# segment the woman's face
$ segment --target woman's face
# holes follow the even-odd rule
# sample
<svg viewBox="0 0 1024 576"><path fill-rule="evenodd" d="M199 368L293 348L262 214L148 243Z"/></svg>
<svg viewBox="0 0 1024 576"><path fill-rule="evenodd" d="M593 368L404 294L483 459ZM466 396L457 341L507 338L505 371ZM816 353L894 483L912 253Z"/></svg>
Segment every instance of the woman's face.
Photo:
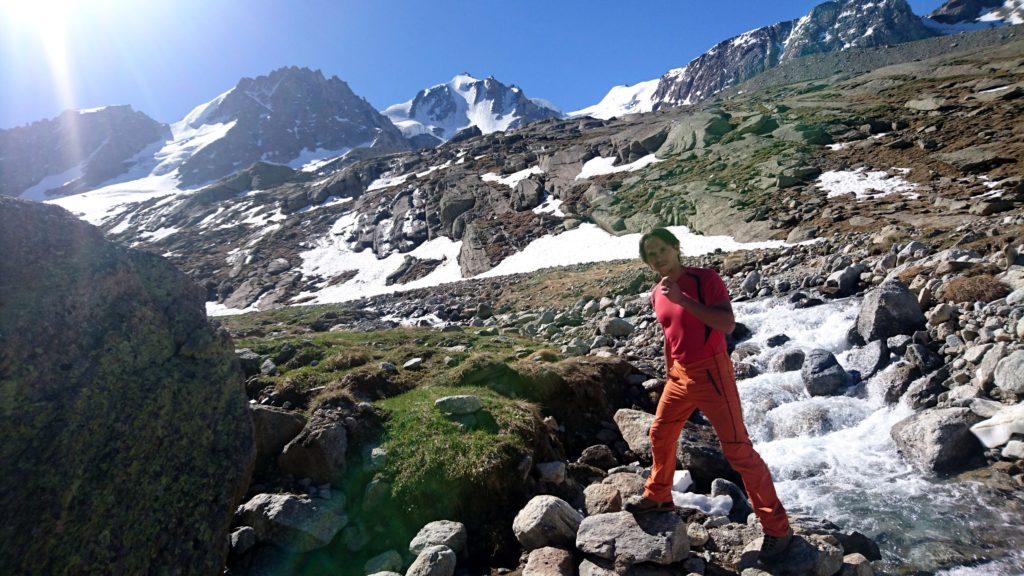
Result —
<svg viewBox="0 0 1024 576"><path fill-rule="evenodd" d="M666 276L679 266L678 248L667 243L656 237L652 237L645 240L644 245L646 256L646 263L661 276Z"/></svg>

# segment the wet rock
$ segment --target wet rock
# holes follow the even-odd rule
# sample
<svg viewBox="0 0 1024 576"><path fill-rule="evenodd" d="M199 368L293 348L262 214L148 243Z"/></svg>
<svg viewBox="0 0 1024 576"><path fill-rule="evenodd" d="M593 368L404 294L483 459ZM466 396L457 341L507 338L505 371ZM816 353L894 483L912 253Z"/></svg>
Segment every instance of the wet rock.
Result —
<svg viewBox="0 0 1024 576"><path fill-rule="evenodd" d="M920 369L922 373L927 373L935 370L942 366L943 362L942 358L923 345L917 343L908 345L904 358L912 365Z"/></svg>
<svg viewBox="0 0 1024 576"><path fill-rule="evenodd" d="M862 379L869 379L881 370L888 366L890 361L890 354L885 340L877 340L871 342L860 348L852 352L848 357L847 363L850 370L856 370Z"/></svg>
<svg viewBox="0 0 1024 576"><path fill-rule="evenodd" d="M805 353L799 349L794 349L790 350L783 350L773 356L769 361L769 372L788 372L798 370L802 368L805 358Z"/></svg>
<svg viewBox="0 0 1024 576"><path fill-rule="evenodd" d="M583 518L572 506L563 500L553 496L543 495L532 498L516 516L513 522L513 532L524 548L528 550L550 546L571 546L575 540L576 533Z"/></svg>
<svg viewBox="0 0 1024 576"><path fill-rule="evenodd" d="M687 523L676 513L658 513L636 516L627 512L618 512L591 516L584 519L580 525L575 541L576 546L580 551L621 564L633 564L648 562L665 565L681 561L689 555L689 542L686 532Z"/></svg>
<svg viewBox="0 0 1024 576"><path fill-rule="evenodd" d="M552 547L544 547L531 551L522 573L523 576L574 576L574 563L572 553L566 550Z"/></svg>
<svg viewBox="0 0 1024 576"><path fill-rule="evenodd" d="M444 520L429 522L421 529L409 544L409 550L413 555L418 555L428 547L436 545L446 546L458 555L466 549L467 539L467 532L463 523Z"/></svg>
<svg viewBox="0 0 1024 576"><path fill-rule="evenodd" d="M892 427L891 434L900 452L916 467L926 473L949 473L964 469L976 463L982 452L982 447L969 428L980 420L968 408L937 408L915 414L899 422Z"/></svg>
<svg viewBox="0 0 1024 576"><path fill-rule="evenodd" d="M801 375L806 389L811 396L826 396L838 394L849 383L850 377L838 362L833 354L826 350L816 349L808 353L804 361L801 371Z"/></svg>
<svg viewBox="0 0 1024 576"><path fill-rule="evenodd" d="M240 507L235 515L240 523L254 527L258 541L271 543L295 552L305 552L326 546L347 523L347 517L341 510L340 504L321 500L313 500L289 494L259 494Z"/></svg>
<svg viewBox="0 0 1024 576"><path fill-rule="evenodd" d="M760 370L753 364L745 362L739 362L734 365L735 378L738 380L748 379L756 376L760 374Z"/></svg>
<svg viewBox="0 0 1024 576"><path fill-rule="evenodd" d="M916 297L903 283L895 279L885 280L878 288L866 294L856 321L856 330L864 342L889 338L900 334L911 335L916 331L924 327L926 321Z"/></svg>
<svg viewBox="0 0 1024 576"><path fill-rule="evenodd" d="M455 570L457 558L455 553L448 546L438 546L426 547L416 558L406 572L404 576L452 576Z"/></svg>
<svg viewBox="0 0 1024 576"><path fill-rule="evenodd" d="M843 562L839 576L874 576L875 572L869 560L864 555L857 553L845 555L842 560Z"/></svg>
<svg viewBox="0 0 1024 576"><path fill-rule="evenodd" d="M315 484L330 483L341 484L346 468L346 454L348 443L347 432L343 423L336 416L317 415L307 423L302 432L285 446L278 458L278 465L283 472L290 474L297 478L310 478Z"/></svg>

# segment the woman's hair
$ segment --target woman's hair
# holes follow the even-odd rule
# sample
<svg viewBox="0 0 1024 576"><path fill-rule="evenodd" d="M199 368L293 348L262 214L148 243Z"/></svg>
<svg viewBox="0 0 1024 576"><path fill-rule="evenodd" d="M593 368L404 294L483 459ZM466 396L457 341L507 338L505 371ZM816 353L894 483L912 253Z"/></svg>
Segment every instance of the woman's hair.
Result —
<svg viewBox="0 0 1024 576"><path fill-rule="evenodd" d="M678 250L680 243L677 237L668 230L664 228L655 228L650 231L642 235L639 245L639 250L640 256L643 262L647 263L647 254L645 248L645 244L648 239L657 238L666 244L674 247Z"/></svg>

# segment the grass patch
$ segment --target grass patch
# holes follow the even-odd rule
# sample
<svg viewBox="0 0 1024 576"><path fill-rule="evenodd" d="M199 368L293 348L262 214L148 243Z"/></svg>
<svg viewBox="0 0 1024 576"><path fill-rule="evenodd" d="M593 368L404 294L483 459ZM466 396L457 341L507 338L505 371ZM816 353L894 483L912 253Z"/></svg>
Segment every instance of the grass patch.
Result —
<svg viewBox="0 0 1024 576"><path fill-rule="evenodd" d="M531 453L537 440L538 418L531 404L505 397L488 388L477 386L452 387L430 386L412 390L404 394L377 402L389 414L382 446L387 450L387 461L382 471L390 483L392 499L411 526L420 526L425 522L441 518L472 519L515 490L514 485L520 484L517 469L524 456ZM474 429L464 430L434 407L434 401L444 395L473 394L480 398L485 408L478 414L478 424Z"/></svg>
<svg viewBox="0 0 1024 576"><path fill-rule="evenodd" d="M999 280L988 274L975 275L977 276L955 278L946 283L942 289L939 298L944 301L952 301L957 303L988 302L1007 296L1010 292L1010 288Z"/></svg>

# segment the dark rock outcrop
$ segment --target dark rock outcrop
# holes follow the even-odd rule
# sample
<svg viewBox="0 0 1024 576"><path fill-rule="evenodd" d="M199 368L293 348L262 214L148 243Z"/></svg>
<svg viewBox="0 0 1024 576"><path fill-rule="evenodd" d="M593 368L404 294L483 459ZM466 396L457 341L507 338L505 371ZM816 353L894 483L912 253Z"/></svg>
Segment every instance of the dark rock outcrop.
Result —
<svg viewBox="0 0 1024 576"><path fill-rule="evenodd" d="M146 573L178 570L184 567L197 574L221 573L232 514L247 487L254 460L253 428L243 389L241 370L226 332L210 328L203 309L204 292L162 258L106 242L98 230L57 207L0 197L0 335L0 379L4 398L0 432L0 509L5 519L0 531L0 565L17 573Z"/></svg>

